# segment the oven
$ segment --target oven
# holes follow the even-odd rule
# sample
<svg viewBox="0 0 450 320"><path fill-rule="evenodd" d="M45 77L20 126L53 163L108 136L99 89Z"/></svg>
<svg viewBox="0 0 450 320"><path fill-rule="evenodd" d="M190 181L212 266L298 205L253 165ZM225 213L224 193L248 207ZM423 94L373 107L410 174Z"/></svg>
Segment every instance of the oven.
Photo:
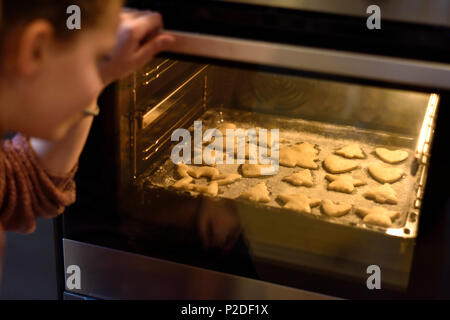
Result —
<svg viewBox="0 0 450 320"><path fill-rule="evenodd" d="M365 4L348 3L339 9L330 2L260 1L130 1L130 5L162 11L167 29L178 38L175 46L129 77L109 87L100 99L101 114L96 120L81 159L77 180L77 202L54 222L61 297L91 299L295 299L449 297L447 269L450 265L448 167L448 129L450 77L449 6L441 1L414 2L416 6L404 11L405 1L381 4L381 30L367 29ZM73 282L72 270L80 270L78 281ZM428 16L420 15L420 5L428 8Z"/></svg>

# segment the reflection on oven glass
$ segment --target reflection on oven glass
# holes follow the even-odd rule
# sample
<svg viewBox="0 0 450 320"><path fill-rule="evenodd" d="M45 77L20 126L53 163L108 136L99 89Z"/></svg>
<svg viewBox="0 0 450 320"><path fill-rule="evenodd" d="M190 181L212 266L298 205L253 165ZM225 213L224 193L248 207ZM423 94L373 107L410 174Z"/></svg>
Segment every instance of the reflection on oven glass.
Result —
<svg viewBox="0 0 450 320"><path fill-rule="evenodd" d="M220 249L226 252L230 251L234 246L240 234L241 229L237 210L232 203L227 203L223 205L206 197L202 202L199 210L198 225L198 229L203 246L206 250L211 249Z"/></svg>

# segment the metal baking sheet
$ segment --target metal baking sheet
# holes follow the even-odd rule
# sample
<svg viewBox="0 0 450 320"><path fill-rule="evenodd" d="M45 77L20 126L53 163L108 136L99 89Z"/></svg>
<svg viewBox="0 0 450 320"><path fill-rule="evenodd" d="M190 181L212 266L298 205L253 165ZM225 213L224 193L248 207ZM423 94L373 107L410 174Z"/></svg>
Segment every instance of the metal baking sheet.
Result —
<svg viewBox="0 0 450 320"><path fill-rule="evenodd" d="M414 156L415 138L406 136L394 135L387 132L368 130L351 126L346 126L281 117L265 114L228 109L210 109L204 113L199 120L203 120L203 129L214 128L222 122L232 122L239 128L253 128L260 127L270 129L280 129L280 140L286 139L290 143L308 142L315 144L320 151L319 156L319 170L311 170L315 184L312 188L294 186L281 180L285 177L303 169L299 167L291 168L280 166L278 173L274 176L266 176L258 178L243 178L239 181L226 186L220 186L218 197L245 201L238 198L240 194L250 187L264 181L271 195L271 202L258 205L280 208L280 204L275 200L279 194L289 194L302 193L313 198L325 199L352 204L353 208L350 213L342 217L336 218L328 217L321 212L320 205L312 209L312 216L332 223L345 224L360 228L368 228L380 232L386 232L386 228L377 227L364 224L359 216L354 213L355 207L368 207L381 206L391 210L397 210L401 212L401 216L394 221L391 228L403 228L415 200L415 193L417 176ZM351 194L332 191L327 190L328 181L324 178L327 173L322 164L324 159L330 154L351 143L358 143L368 158L359 160L360 168L352 171L353 177L365 180L367 185L359 187ZM367 171L367 167L374 163L402 168L405 173L401 180L391 185L398 195L398 205L382 204L376 203L363 197L364 192L381 185L371 177ZM169 188L178 179L174 165L170 158L170 154L162 154L160 160L161 165L143 178L155 187ZM375 147L383 147L400 149L408 152L409 156L407 160L397 165L388 164L378 159L374 153ZM239 164L219 164L215 166L222 173L238 173Z"/></svg>

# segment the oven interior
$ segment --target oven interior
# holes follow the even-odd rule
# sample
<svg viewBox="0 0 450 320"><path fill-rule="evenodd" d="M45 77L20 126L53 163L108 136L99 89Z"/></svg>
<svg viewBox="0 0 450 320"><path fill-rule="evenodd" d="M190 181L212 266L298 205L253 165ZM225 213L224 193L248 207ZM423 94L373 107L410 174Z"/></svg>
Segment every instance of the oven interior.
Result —
<svg viewBox="0 0 450 320"><path fill-rule="evenodd" d="M259 266L266 265L308 270L354 281L365 279L367 266L375 264L383 270L383 285L403 289L407 287L428 166L428 161L439 100L439 96L431 92L418 92L308 77L289 70L277 70L264 66L247 66L187 60L181 58L159 57L138 72L118 84L116 118L119 123L118 184L117 193L121 214L154 227L150 230L176 230L164 243L166 249L189 244L195 237L205 248L218 247L227 251L242 234L259 278L276 282L282 275ZM171 186L179 179L170 152L177 143L170 138L175 129L183 128L194 134L194 121L202 120L203 129L214 128L226 123L233 123L239 128L256 128L279 129L280 147L308 141L318 149L319 169L311 170L314 187L293 186L282 179L304 168L280 166L277 175L243 179L219 188L217 196L209 196L197 192L176 190ZM364 152L365 158L356 160L360 166L350 174L366 182L350 194L329 190L323 160L339 149L356 142ZM367 169L372 163L402 169L404 173L399 181L391 184L398 197L398 204L378 204L364 197L364 193L382 185L370 176ZM320 205L312 208L310 214L300 213L284 208L277 198L279 194L300 194L319 199L351 204L353 210L341 217L330 217L323 213ZM364 223L355 212L356 207L372 208L377 206L401 212L390 228ZM261 182L265 183L270 194L270 202L258 203L239 198L243 192ZM398 164L386 164L375 155L375 147L407 151L408 159ZM218 164L214 167L222 173L241 173L239 164ZM199 184L208 185L209 179L198 179Z"/></svg>

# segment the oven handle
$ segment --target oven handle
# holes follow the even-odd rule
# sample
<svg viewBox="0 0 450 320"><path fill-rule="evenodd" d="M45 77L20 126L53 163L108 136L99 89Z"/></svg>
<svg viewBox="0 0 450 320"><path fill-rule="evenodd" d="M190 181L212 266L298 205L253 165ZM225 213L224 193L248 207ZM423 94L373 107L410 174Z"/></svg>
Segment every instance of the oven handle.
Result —
<svg viewBox="0 0 450 320"><path fill-rule="evenodd" d="M304 71L321 73L401 84L434 89L450 89L450 64L441 63L391 57L325 49L265 42L252 40L215 36L168 30L167 32L175 36L176 40L175 44L171 46L168 52L211 58L258 64Z"/></svg>

